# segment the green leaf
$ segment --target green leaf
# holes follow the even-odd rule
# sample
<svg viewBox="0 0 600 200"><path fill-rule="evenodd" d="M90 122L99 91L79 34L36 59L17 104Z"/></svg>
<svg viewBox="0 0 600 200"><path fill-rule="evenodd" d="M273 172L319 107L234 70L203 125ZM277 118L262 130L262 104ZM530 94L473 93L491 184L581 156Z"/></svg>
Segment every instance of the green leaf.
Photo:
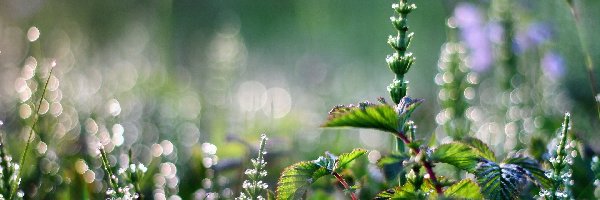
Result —
<svg viewBox="0 0 600 200"><path fill-rule="evenodd" d="M472 137L465 137L461 142L473 148L475 151L479 156L491 161L496 162L496 159L495 154L489 147L489 146L480 140L476 138Z"/></svg>
<svg viewBox="0 0 600 200"><path fill-rule="evenodd" d="M435 162L447 163L456 167L460 169L465 170L472 173L477 165L477 163L480 159L476 153L472 149L472 148L462 143L453 142L453 143L444 144L435 149L431 155L430 154L430 159Z"/></svg>
<svg viewBox="0 0 600 200"><path fill-rule="evenodd" d="M509 157L503 161L503 163L514 164L521 167L528 172L525 174L537 185L545 188L549 188L553 182L549 178L545 176L545 172L537 161L531 158L518 154Z"/></svg>
<svg viewBox="0 0 600 200"><path fill-rule="evenodd" d="M523 168L514 164L506 164L506 163L499 165L496 163L488 160L484 160L479 163L474 173L477 178L477 182L481 188L481 192L485 197L487 199L495 199L508 200L517 199L523 188L528 183L527 171Z"/></svg>
<svg viewBox="0 0 600 200"><path fill-rule="evenodd" d="M301 199L304 194L308 189L311 184L321 177L327 175L328 173L326 169L318 165L314 162L308 161L303 161L305 162L300 162L286 168L279 179L277 186L277 195L276 200L282 200Z"/></svg>
<svg viewBox="0 0 600 200"><path fill-rule="evenodd" d="M424 199L415 189L415 188L412 184L408 183L400 187L400 186L390 189L389 189L378 194L374 199L377 200L386 200L390 199L395 200L400 200L404 199L407 200Z"/></svg>
<svg viewBox="0 0 600 200"><path fill-rule="evenodd" d="M385 104L380 105L376 105L368 103L363 103L358 106L337 106L330 111L328 121L322 127L345 127L368 128L376 129L397 134L399 125L396 112L393 107Z"/></svg>
<svg viewBox="0 0 600 200"><path fill-rule="evenodd" d="M454 199L482 199L482 196L480 192L480 188L473 180L469 179L465 179L461 181L452 185L445 190L444 193L445 196Z"/></svg>
<svg viewBox="0 0 600 200"><path fill-rule="evenodd" d="M335 169L332 171L337 171L346 168L348 164L357 158L367 153L367 150L358 148L356 149L349 153L344 153L342 154L338 157Z"/></svg>
<svg viewBox="0 0 600 200"><path fill-rule="evenodd" d="M403 168L403 161L404 161L410 158L410 156L404 153L396 152L391 152L393 153L389 155L382 158L377 162L378 166L382 168L384 175L388 181L391 180L395 180L398 175L402 172Z"/></svg>

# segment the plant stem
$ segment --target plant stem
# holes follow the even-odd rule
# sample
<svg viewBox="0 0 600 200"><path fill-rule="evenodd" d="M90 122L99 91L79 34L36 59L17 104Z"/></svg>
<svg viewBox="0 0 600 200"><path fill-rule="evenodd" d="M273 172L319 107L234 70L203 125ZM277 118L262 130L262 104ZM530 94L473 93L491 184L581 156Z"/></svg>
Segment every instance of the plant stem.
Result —
<svg viewBox="0 0 600 200"><path fill-rule="evenodd" d="M351 196L352 200L358 200L354 192L352 192L350 187L343 177L336 172L331 173L335 176L338 181L342 184L345 189L349 191Z"/></svg>
<svg viewBox="0 0 600 200"><path fill-rule="evenodd" d="M109 185L117 194L118 192L118 183L114 180L114 176L115 177L110 168L110 164L108 160L107 155L104 149L101 144L99 151L101 151L100 152L102 164L106 173L107 173L107 177Z"/></svg>
<svg viewBox="0 0 600 200"><path fill-rule="evenodd" d="M439 183L436 176L435 172L433 170L433 166L430 162L425 159L420 161L423 166L426 170L429 175L432 182L436 190L437 194L442 195L443 195L443 192L442 187ZM410 146L411 140L405 136L403 132L398 132L397 137L401 139L406 145L410 147L413 152L414 156L420 153L420 149L415 147Z"/></svg>
<svg viewBox="0 0 600 200"><path fill-rule="evenodd" d="M14 196L17 191L18 185L22 176L22 174L25 168L25 159L26 159L29 147L32 140L33 134L34 129L35 129L39 119L39 113L41 106L41 104L44 98L54 67L51 67L43 89L42 92L40 99L39 99L35 114L34 113L33 124L28 135L28 139L25 148L24 152L22 154L19 166L20 166L20 169L16 180L15 183L12 188L9 199L13 199Z"/></svg>

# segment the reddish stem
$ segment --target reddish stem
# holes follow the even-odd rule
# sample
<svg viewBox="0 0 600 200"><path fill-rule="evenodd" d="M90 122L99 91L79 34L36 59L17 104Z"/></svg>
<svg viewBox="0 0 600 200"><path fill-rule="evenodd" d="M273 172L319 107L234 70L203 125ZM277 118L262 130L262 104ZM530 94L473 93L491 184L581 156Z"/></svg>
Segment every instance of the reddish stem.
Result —
<svg viewBox="0 0 600 200"><path fill-rule="evenodd" d="M443 195L443 192L442 187L439 183L436 176L434 170L433 172L433 167L431 163L430 162L426 160L422 160L421 163L426 170L429 175L432 182L435 187L436 191L439 195ZM415 155L419 154L420 153L420 149L415 147L410 147L411 140L405 136L403 132L398 132L397 136L407 145L412 149Z"/></svg>
<svg viewBox="0 0 600 200"><path fill-rule="evenodd" d="M344 188L350 192L352 200L358 200L358 199L354 193L349 189L351 189L350 187L343 177L336 172L333 172L333 174L336 178L343 186Z"/></svg>

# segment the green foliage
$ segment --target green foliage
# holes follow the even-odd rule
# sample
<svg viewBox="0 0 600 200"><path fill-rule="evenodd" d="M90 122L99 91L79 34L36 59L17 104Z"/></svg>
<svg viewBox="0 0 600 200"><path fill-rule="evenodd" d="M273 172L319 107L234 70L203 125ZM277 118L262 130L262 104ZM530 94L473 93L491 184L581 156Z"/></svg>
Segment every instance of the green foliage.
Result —
<svg viewBox="0 0 600 200"><path fill-rule="evenodd" d="M368 128L377 129L383 131L394 133L398 132L398 126L399 126L396 113L393 107L385 104L380 105L368 104L364 104L364 106L338 106L332 109L329 113L329 119L322 127L345 127Z"/></svg>
<svg viewBox="0 0 600 200"><path fill-rule="evenodd" d="M546 188L550 186L551 180L545 176L545 172L537 161L533 159L520 154L516 154L509 157L504 160L503 163L512 164L519 166L527 171L526 175L528 176L530 180L533 180L536 185Z"/></svg>
<svg viewBox="0 0 600 200"><path fill-rule="evenodd" d="M367 151L363 149L355 149L351 152L342 154L339 157L329 153L324 156L319 157L317 160L300 162L288 167L282 172L277 185L277 195L276 199L280 200L285 199L299 199L303 197L310 185L323 176L330 174L336 175L338 171L348 167L350 162L365 154Z"/></svg>
<svg viewBox="0 0 600 200"><path fill-rule="evenodd" d="M422 184L422 188L418 188L410 182L409 182L405 184L404 185L392 188L382 192L378 194L375 198L376 199L381 199L379 200L388 199L424 199L428 196L427 195L426 193L422 192L426 184Z"/></svg>
<svg viewBox="0 0 600 200"><path fill-rule="evenodd" d="M484 160L479 163L474 173L477 178L477 182L481 188L481 193L488 199L517 199L527 184L535 180L530 178L534 177L529 170L516 164L506 163L498 164L488 160Z"/></svg>
<svg viewBox="0 0 600 200"><path fill-rule="evenodd" d="M408 183L407 183L402 186L394 187L396 188L389 189L378 194L375 198L377 200L385 200L389 199L394 200L410 200L421 199L425 199L426 196L418 191L416 189L412 184Z"/></svg>
<svg viewBox="0 0 600 200"><path fill-rule="evenodd" d="M361 103L357 106L352 105L346 106L337 106L330 111L328 120L322 127L345 127L366 128L370 128L392 133L396 134L399 132L403 132L405 123L407 122L413 111L424 101L421 99L415 99L408 97L403 97L399 104L393 107L386 104L375 104L368 102Z"/></svg>
<svg viewBox="0 0 600 200"><path fill-rule="evenodd" d="M453 199L482 199L482 196L480 192L480 187L473 180L469 179L465 179L461 181L450 186L446 189L444 193L445 197Z"/></svg>
<svg viewBox="0 0 600 200"><path fill-rule="evenodd" d="M344 153L339 156L337 161L336 163L336 167L332 170L339 172L339 171L348 167L350 162L367 153L367 150L363 149L354 149L352 152L348 153Z"/></svg>
<svg viewBox="0 0 600 200"><path fill-rule="evenodd" d="M276 196L276 199L281 200L297 199L301 199L312 183L323 176L327 175L328 173L326 169L318 165L314 162L310 161L303 161L305 162L300 162L286 168L282 173L280 178L279 178Z"/></svg>
<svg viewBox="0 0 600 200"><path fill-rule="evenodd" d="M496 161L495 153L489 148L489 146L482 141L476 138L472 137L466 137L461 140L461 143L463 143L471 147L476 154L481 157L491 161Z"/></svg>
<svg viewBox="0 0 600 200"><path fill-rule="evenodd" d="M446 163L454 166L460 169L465 170L472 173L475 169L479 160L479 156L473 151L471 147L465 144L457 142L446 144L441 145L434 150L429 157L432 161L437 162Z"/></svg>

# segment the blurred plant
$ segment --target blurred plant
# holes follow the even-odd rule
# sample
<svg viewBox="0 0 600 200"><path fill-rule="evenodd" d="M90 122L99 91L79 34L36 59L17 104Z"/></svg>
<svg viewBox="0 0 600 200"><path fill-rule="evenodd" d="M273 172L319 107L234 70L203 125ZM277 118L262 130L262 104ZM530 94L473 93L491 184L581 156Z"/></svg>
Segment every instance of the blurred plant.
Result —
<svg viewBox="0 0 600 200"><path fill-rule="evenodd" d="M34 132L38 123L40 116L40 111L45 100L44 100L50 81L52 77L52 73L56 65L56 61L52 61L49 72L45 81L43 89L41 90L41 94L38 102L36 107L35 105L35 111L32 118L33 123L29 131L26 144L20 159L20 162L18 166L25 166L25 160L27 159L29 148L33 140ZM8 199L13 199L13 198L17 191L18 186L21 181L23 169L19 169L16 178L17 181L12 182L11 191ZM27 36L30 42L36 41L39 37L39 31L35 26L29 29Z"/></svg>
<svg viewBox="0 0 600 200"><path fill-rule="evenodd" d="M111 199L121 199L125 200L130 199L138 199L142 197L140 192L141 192L139 185L142 178L148 169L141 163L137 164L130 163L127 167L118 169L117 174L113 173L112 167L110 165L107 154L100 143L100 158L102 162L104 172L105 172L108 185L108 190L107 188L106 195ZM131 150L129 156L129 160L131 163Z"/></svg>
<svg viewBox="0 0 600 200"><path fill-rule="evenodd" d="M0 136L0 199L9 199L6 197L10 197L13 190L12 187L19 187L20 179L16 179L18 178L18 174L20 169L18 164L12 162L12 157L7 153L4 142L2 136ZM18 191L15 199L22 199L24 195L22 191ZM2 121L0 121L0 126L2 126Z"/></svg>
<svg viewBox="0 0 600 200"><path fill-rule="evenodd" d="M565 0L570 8L572 16L573 16L575 25L578 36L579 43L585 58L585 62L586 68L588 75L588 79L592 93L592 97L596 106L598 118L600 121L600 102L598 96L600 95L596 87L597 84L594 73L594 66L593 61L591 55L589 51L588 43L584 42L584 35L581 21L578 10L576 9L574 0Z"/></svg>
<svg viewBox="0 0 600 200"><path fill-rule="evenodd" d="M459 30L459 39L464 42L464 46L470 55L464 60L469 64L471 69L476 72L481 73L489 70L490 67L493 63L494 58L491 41L489 39L489 31L484 16L478 7L472 4L462 2L455 7L453 15L450 21L451 26L456 26Z"/></svg>
<svg viewBox="0 0 600 200"><path fill-rule="evenodd" d="M569 139L569 132L571 128L570 118L570 114L566 113L558 139L556 149L552 154L552 156L549 160L551 166L546 175L552 182L549 188L540 191L540 196L544 198L553 200L558 199L573 199L570 187L575 184L572 179L573 169L572 170L573 160L577 155L577 151L574 150L575 144L573 140Z"/></svg>
<svg viewBox="0 0 600 200"><path fill-rule="evenodd" d="M470 71L468 67L465 63L466 49L461 43L451 42L447 42L442 47L440 58L438 65L438 73L435 77L435 81L440 87L438 97L441 110L436 116L436 120L445 133L455 139L459 140L469 134L471 130L471 122L466 116L470 103L475 97L476 86L478 79L478 75Z"/></svg>
<svg viewBox="0 0 600 200"><path fill-rule="evenodd" d="M268 184L262 180L267 175L267 171L265 170L266 162L264 159L264 155L268 152L265 150L266 142L268 139L265 134L262 134L257 158L251 160L254 169L247 169L244 173L248 176L249 180L244 180L243 185L244 190L236 200L254 200L265 199L262 195L267 193Z"/></svg>

